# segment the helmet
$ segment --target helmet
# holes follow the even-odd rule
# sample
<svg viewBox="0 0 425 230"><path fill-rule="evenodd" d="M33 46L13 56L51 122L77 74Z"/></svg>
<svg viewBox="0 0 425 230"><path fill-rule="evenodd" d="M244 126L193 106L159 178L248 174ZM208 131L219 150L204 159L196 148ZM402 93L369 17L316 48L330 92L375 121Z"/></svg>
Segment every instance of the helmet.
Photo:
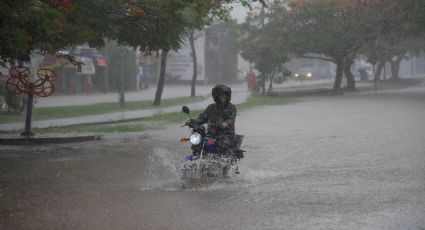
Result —
<svg viewBox="0 0 425 230"><path fill-rule="evenodd" d="M219 96L221 95L225 95L227 97L226 102L227 103L229 103L231 99L231 88L227 86L222 84L217 84L212 90L212 96L215 102L218 103L219 103Z"/></svg>

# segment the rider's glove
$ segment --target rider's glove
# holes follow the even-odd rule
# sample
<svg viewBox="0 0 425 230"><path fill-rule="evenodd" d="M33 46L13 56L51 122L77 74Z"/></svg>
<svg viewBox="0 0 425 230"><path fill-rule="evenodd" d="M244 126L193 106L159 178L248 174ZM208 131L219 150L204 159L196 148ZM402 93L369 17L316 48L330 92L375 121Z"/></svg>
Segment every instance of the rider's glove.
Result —
<svg viewBox="0 0 425 230"><path fill-rule="evenodd" d="M194 120L192 119L190 119L186 121L185 124L186 125L190 127L194 124Z"/></svg>
<svg viewBox="0 0 425 230"><path fill-rule="evenodd" d="M229 123L225 122L224 122L222 123L221 124L221 128L226 129L230 127Z"/></svg>

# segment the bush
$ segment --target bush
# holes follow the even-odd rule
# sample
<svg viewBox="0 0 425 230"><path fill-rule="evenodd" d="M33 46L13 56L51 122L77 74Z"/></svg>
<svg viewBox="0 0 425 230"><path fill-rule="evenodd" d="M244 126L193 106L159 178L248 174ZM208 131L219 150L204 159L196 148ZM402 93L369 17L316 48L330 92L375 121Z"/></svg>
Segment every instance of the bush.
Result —
<svg viewBox="0 0 425 230"><path fill-rule="evenodd" d="M0 86L0 111L2 112L15 113L21 113L26 108L27 100L26 95L22 94L15 94L11 93L6 89L5 85L1 85L3 86Z"/></svg>

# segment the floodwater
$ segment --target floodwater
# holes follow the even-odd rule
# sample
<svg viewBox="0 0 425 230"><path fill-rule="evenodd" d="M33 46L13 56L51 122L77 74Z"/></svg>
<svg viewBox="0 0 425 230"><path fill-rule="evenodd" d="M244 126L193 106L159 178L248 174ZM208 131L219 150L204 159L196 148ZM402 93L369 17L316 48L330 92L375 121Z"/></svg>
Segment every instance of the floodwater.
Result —
<svg viewBox="0 0 425 230"><path fill-rule="evenodd" d="M407 90L347 94L343 96L310 98L303 98L301 102L283 106L266 106L240 112L237 119L237 132L246 136L242 147L247 151L239 166L241 174L234 177L195 181L183 187L179 178L179 168L185 155L189 150L189 146L177 141L189 132L177 124L162 130L145 133L117 134L106 135L102 141L74 144L35 146L0 146L0 229L280 229L400 229L421 230L425 228L425 85Z"/></svg>

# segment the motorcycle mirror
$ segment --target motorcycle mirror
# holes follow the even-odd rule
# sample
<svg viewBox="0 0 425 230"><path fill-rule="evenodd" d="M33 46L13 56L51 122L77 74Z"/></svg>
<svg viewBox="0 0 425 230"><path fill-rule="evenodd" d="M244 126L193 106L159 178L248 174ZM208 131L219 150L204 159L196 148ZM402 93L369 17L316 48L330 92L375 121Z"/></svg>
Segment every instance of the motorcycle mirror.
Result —
<svg viewBox="0 0 425 230"><path fill-rule="evenodd" d="M189 114L190 112L189 108L187 106L183 106L182 109L182 110L184 113Z"/></svg>

